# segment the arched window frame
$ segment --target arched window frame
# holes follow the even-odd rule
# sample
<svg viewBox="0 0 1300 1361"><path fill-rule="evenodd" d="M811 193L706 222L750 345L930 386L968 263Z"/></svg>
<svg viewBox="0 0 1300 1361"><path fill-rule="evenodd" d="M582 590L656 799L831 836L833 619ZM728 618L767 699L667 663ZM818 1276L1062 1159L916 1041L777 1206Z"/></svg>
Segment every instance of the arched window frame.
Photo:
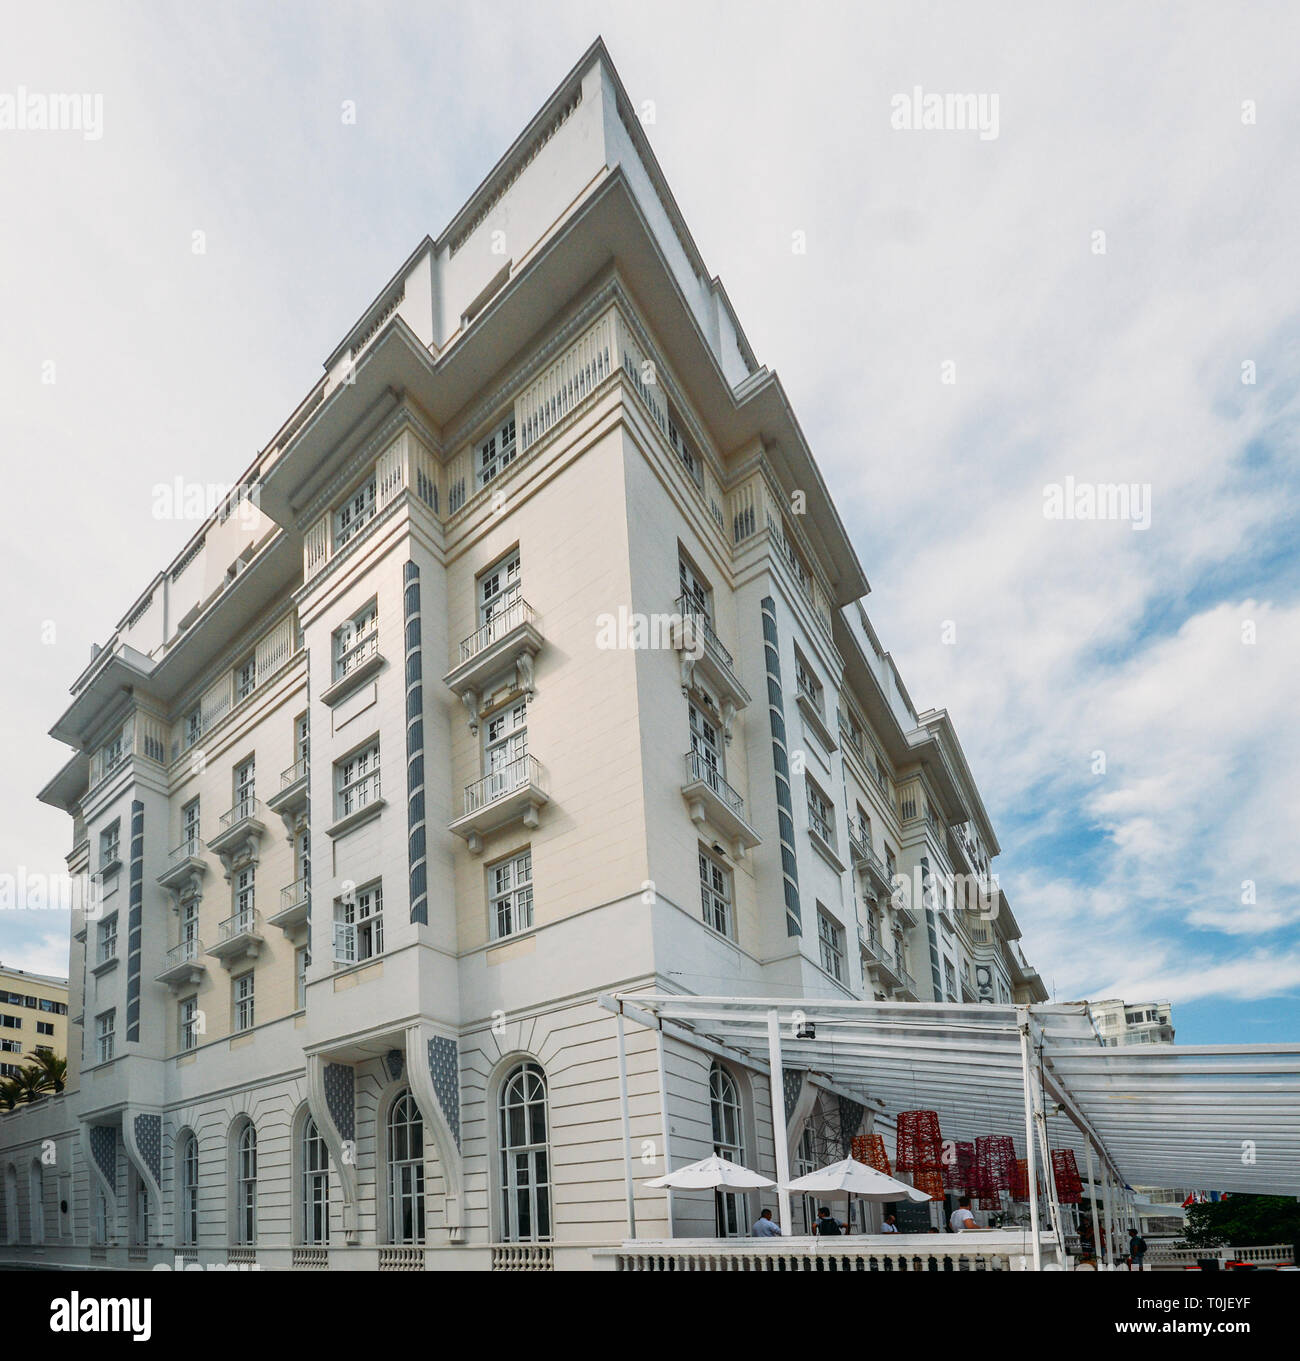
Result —
<svg viewBox="0 0 1300 1361"><path fill-rule="evenodd" d="M425 1236L425 1164L423 1118L410 1088L406 1086L397 1092L389 1107L385 1121L387 1232L389 1244L422 1244Z"/></svg>
<svg viewBox="0 0 1300 1361"><path fill-rule="evenodd" d="M177 1245L183 1247L198 1247L198 1227L199 1163L197 1138L193 1130L184 1130L177 1141L174 1174L176 1190Z"/></svg>
<svg viewBox="0 0 1300 1361"><path fill-rule="evenodd" d="M325 1246L329 1244L330 1222L330 1177L328 1148L309 1110L301 1121L297 1142L298 1238L303 1246Z"/></svg>
<svg viewBox="0 0 1300 1361"><path fill-rule="evenodd" d="M44 1177L39 1160L33 1159L29 1169L29 1219L30 1241L34 1244L43 1244L45 1240L45 1228Z"/></svg>
<svg viewBox="0 0 1300 1361"><path fill-rule="evenodd" d="M742 1165L745 1165L745 1112L739 1083L731 1071L715 1060L709 1071L709 1104L714 1153ZM716 1191L715 1196L715 1228L719 1237L743 1236L748 1232L747 1214L748 1202L745 1193Z"/></svg>
<svg viewBox="0 0 1300 1361"><path fill-rule="evenodd" d="M232 1132L231 1147L231 1241L235 1246L253 1246L257 1240L257 1201L258 1167L257 1130L251 1119L246 1117L238 1121Z"/></svg>
<svg viewBox="0 0 1300 1361"><path fill-rule="evenodd" d="M549 1142L548 1084L543 1068L535 1060L526 1059L514 1064L504 1075L497 1094L497 1133L499 1157L499 1231L502 1242L552 1241L553 1233L551 1165Z"/></svg>

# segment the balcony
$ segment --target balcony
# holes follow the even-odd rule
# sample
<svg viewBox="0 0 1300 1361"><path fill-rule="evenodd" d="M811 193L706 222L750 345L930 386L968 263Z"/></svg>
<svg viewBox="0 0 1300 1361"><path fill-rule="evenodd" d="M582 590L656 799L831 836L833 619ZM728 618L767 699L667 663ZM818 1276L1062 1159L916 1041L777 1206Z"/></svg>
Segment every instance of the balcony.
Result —
<svg viewBox="0 0 1300 1361"><path fill-rule="evenodd" d="M534 757L525 754L464 788L464 813L449 825L449 830L465 839L472 854L482 853L484 835L517 822L530 829L538 826L540 810L550 799L544 788L542 769Z"/></svg>
<svg viewBox="0 0 1300 1361"><path fill-rule="evenodd" d="M815 736L828 753L838 750L836 741L827 724L822 707L822 696L803 684L799 684L796 693L796 704L807 725L812 729Z"/></svg>
<svg viewBox="0 0 1300 1361"><path fill-rule="evenodd" d="M855 864L861 867L869 881L874 883L878 892L888 896L893 892L892 880L884 864L871 847L869 830L859 822L849 819L849 836L851 853Z"/></svg>
<svg viewBox="0 0 1300 1361"><path fill-rule="evenodd" d="M201 959L205 952L202 942L196 939L182 941L166 953L164 968L155 976L157 981L167 984L173 992L200 981L206 972L206 966Z"/></svg>
<svg viewBox="0 0 1300 1361"><path fill-rule="evenodd" d="M818 852L838 874L843 873L846 867L838 855L834 838L834 829L830 820L817 811L810 799L808 809L808 827L811 843Z"/></svg>
<svg viewBox="0 0 1300 1361"><path fill-rule="evenodd" d="M718 769L699 753L689 752L684 756L685 780L682 786L682 794L687 803L692 821L701 829L707 822L731 844L735 858L742 859L745 851L759 845L762 840L745 819L743 798L723 779Z"/></svg>
<svg viewBox="0 0 1300 1361"><path fill-rule="evenodd" d="M308 800L309 764L307 757L303 757L281 773L279 790L266 800L268 809L281 817L288 835L292 835L299 819L306 812Z"/></svg>
<svg viewBox="0 0 1300 1361"><path fill-rule="evenodd" d="M382 669L386 660L378 648L378 631L372 628L363 635L345 651L334 659L334 681L320 693L321 702L333 707L359 689Z"/></svg>
<svg viewBox="0 0 1300 1361"><path fill-rule="evenodd" d="M901 986L903 979L897 959L889 950L884 947L874 922L868 922L866 931L859 927L859 942L861 951L867 958L868 966L879 978L882 984L891 989Z"/></svg>
<svg viewBox="0 0 1300 1361"><path fill-rule="evenodd" d="M534 609L521 596L499 609L477 630L459 643L457 664L444 676L444 682L461 700L469 714L471 731L477 731L480 703L489 684L511 673L510 682L513 689L531 697L534 689L534 658L544 644Z"/></svg>
<svg viewBox="0 0 1300 1361"><path fill-rule="evenodd" d="M201 890L201 881L207 870L207 865L203 858L204 844L198 837L191 837L169 852L167 868L158 876L157 883L174 895L178 903L199 894Z"/></svg>
<svg viewBox="0 0 1300 1361"><path fill-rule="evenodd" d="M255 909L246 909L227 918L219 924L219 933L217 941L207 952L222 962L228 970L239 960L255 957L263 941L260 915Z"/></svg>
<svg viewBox="0 0 1300 1361"><path fill-rule="evenodd" d="M674 646L680 653L682 692L687 693L697 684L716 697L721 709L721 717L726 739L730 741L734 714L750 704L750 696L736 675L733 656L718 638L707 615L692 598L682 594L675 602L675 616L672 636Z"/></svg>
<svg viewBox="0 0 1300 1361"><path fill-rule="evenodd" d="M258 841L265 831L261 801L252 797L243 798L219 818L219 832L208 842L208 849L220 855L228 870L234 859L243 848L254 849Z"/></svg>
<svg viewBox="0 0 1300 1361"><path fill-rule="evenodd" d="M280 928L287 936L307 924L309 911L310 893L308 881L303 878L282 889L280 897L280 908L269 919L270 923Z"/></svg>

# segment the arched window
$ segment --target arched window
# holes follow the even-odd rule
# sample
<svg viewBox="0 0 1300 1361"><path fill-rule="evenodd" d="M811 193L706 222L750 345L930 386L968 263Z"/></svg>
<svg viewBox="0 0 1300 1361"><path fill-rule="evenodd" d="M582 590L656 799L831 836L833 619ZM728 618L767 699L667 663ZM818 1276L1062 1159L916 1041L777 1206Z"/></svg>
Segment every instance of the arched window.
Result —
<svg viewBox="0 0 1300 1361"><path fill-rule="evenodd" d="M196 1135L187 1131L178 1143L176 1166L178 1230L178 1241L181 1246L197 1246L198 1230L199 1161Z"/></svg>
<svg viewBox="0 0 1300 1361"><path fill-rule="evenodd" d="M813 1132L810 1124L805 1124L796 1153L792 1170L795 1179L817 1170L817 1163L813 1140ZM799 1197L803 1218L803 1233L811 1235L814 1231L817 1204L816 1198L809 1194L804 1194Z"/></svg>
<svg viewBox="0 0 1300 1361"><path fill-rule="evenodd" d="M424 1142L422 1118L410 1089L404 1089L390 1107L387 1124L388 1240L394 1244L421 1243L424 1237Z"/></svg>
<svg viewBox="0 0 1300 1361"><path fill-rule="evenodd" d="M499 1132L501 1156L501 1230L503 1242L549 1240L552 1234L545 1074L538 1064L525 1061L510 1071L502 1085L499 1104Z"/></svg>
<svg viewBox="0 0 1300 1361"><path fill-rule="evenodd" d="M710 1071L709 1081L712 1130L715 1153L737 1163L744 1164L743 1114L738 1086L730 1072L715 1061ZM744 1193L717 1191L715 1197L717 1235L722 1237L741 1235L747 1231Z"/></svg>
<svg viewBox="0 0 1300 1361"><path fill-rule="evenodd" d="M304 1245L323 1245L329 1242L329 1171L327 1147L313 1118L309 1115L303 1124L300 1151L301 1173L301 1239Z"/></svg>
<svg viewBox="0 0 1300 1361"><path fill-rule="evenodd" d="M19 1240L19 1208L18 1193L19 1181L17 1169L11 1163L6 1169L4 1185L4 1199L6 1219L6 1239L9 1244L16 1244Z"/></svg>
<svg viewBox="0 0 1300 1361"><path fill-rule="evenodd" d="M42 1171L39 1161L33 1160L30 1168L29 1183L30 1227L30 1241L36 1245L45 1242L45 1218L44 1187Z"/></svg>
<svg viewBox="0 0 1300 1361"><path fill-rule="evenodd" d="M234 1148L234 1242L239 1245L253 1245L256 1241L257 1179L257 1132L251 1121L246 1121L238 1131Z"/></svg>

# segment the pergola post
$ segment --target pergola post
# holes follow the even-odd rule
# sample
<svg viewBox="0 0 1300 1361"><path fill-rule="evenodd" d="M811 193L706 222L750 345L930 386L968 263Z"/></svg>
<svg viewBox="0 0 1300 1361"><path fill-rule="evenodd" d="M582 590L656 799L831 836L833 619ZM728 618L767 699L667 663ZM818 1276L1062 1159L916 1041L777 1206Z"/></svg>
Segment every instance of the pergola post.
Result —
<svg viewBox="0 0 1300 1361"><path fill-rule="evenodd" d="M623 1148L626 1195L628 1237L636 1238L636 1225L632 1168L629 1099L628 1087L624 1014L620 1005L617 1015L618 1061ZM669 1171L665 1160L665 1171Z"/></svg>
<svg viewBox="0 0 1300 1361"><path fill-rule="evenodd" d="M771 1103L777 1176L780 1229L783 1237L791 1235L791 1214L790 1195L786 1185L790 1179L789 1165L788 1130L785 1111L784 1084L778 1010L774 1008L767 1013Z"/></svg>
<svg viewBox="0 0 1300 1361"><path fill-rule="evenodd" d="M1108 1266L1113 1270L1115 1263L1115 1233L1109 1169L1103 1166L1102 1173L1102 1179L1106 1225L1106 1258Z"/></svg>
<svg viewBox="0 0 1300 1361"><path fill-rule="evenodd" d="M1092 1144L1090 1137L1085 1136L1085 1153L1089 1192L1090 1209L1093 1237L1094 1259L1100 1259L1100 1237L1096 1187L1094 1181L1094 1164Z"/></svg>
<svg viewBox="0 0 1300 1361"><path fill-rule="evenodd" d="M663 1027L660 1023L656 1031L659 1075L659 1097L661 1106L662 1128L663 1170L665 1175L671 1170L671 1127L668 1104L668 1089ZM674 1206L673 1191L671 1187L666 1190L667 1237L671 1239L674 1235Z"/></svg>
<svg viewBox="0 0 1300 1361"><path fill-rule="evenodd" d="M1031 1236L1033 1248L1033 1269L1039 1272L1042 1268L1042 1254L1040 1234L1033 1104L1030 1058L1028 1013L1021 1008L1020 1039L1024 1090L1026 1161L1031 1223Z"/></svg>

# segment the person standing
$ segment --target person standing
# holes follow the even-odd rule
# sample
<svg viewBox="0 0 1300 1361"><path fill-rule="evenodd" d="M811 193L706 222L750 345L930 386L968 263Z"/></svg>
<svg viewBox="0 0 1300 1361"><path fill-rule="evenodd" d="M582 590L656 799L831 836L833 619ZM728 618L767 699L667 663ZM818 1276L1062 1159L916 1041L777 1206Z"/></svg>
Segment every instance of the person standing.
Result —
<svg viewBox="0 0 1300 1361"><path fill-rule="evenodd" d="M950 1232L957 1233L979 1228L970 1209L970 1199L967 1195L959 1199L958 1208L953 1211L949 1219Z"/></svg>
<svg viewBox="0 0 1300 1361"><path fill-rule="evenodd" d="M1147 1248L1146 1242L1138 1230L1134 1229L1129 1244L1129 1252L1131 1261L1139 1271L1144 1271L1144 1259Z"/></svg>
<svg viewBox="0 0 1300 1361"><path fill-rule="evenodd" d="M756 1237L763 1237L780 1236L781 1230L774 1220L771 1209L763 1209L758 1220L753 1224L752 1235Z"/></svg>
<svg viewBox="0 0 1300 1361"><path fill-rule="evenodd" d="M819 1209L815 1227L817 1236L838 1236L842 1234L842 1228L838 1221L831 1216L828 1208L824 1206Z"/></svg>

